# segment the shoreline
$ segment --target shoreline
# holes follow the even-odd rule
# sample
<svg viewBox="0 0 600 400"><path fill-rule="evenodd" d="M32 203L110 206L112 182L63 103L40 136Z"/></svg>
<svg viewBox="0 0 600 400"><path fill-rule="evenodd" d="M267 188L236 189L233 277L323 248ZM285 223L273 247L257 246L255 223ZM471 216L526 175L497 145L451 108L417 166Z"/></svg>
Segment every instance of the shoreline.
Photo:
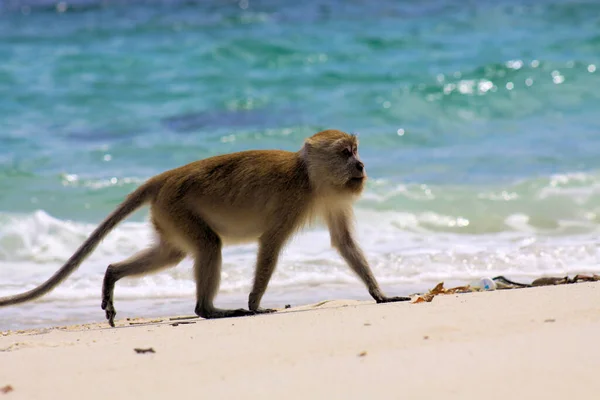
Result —
<svg viewBox="0 0 600 400"><path fill-rule="evenodd" d="M533 398L560 399L570 396L587 399L595 396L596 371L600 369L600 349L594 344L600 332L600 283L577 284L435 296L431 303L393 303L376 305L371 301L333 300L292 308L270 315L216 320L163 318L118 320L116 329L100 323L4 332L0 334L0 388L9 385L13 389L6 398L17 399L126 397L163 398L166 393L179 397L200 396L224 398L361 398L380 396L387 398L458 398ZM136 349L153 349L154 353L136 353Z"/></svg>

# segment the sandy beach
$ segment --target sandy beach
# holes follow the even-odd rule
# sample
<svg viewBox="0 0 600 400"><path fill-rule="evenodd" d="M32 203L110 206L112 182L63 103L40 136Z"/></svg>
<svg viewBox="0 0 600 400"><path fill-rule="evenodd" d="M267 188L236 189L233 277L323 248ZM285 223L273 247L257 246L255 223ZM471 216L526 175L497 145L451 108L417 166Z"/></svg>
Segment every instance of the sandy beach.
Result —
<svg viewBox="0 0 600 400"><path fill-rule="evenodd" d="M52 0L0 0L0 304L0 400L184 400L188 399L363 400L600 400L600 1L458 1ZM208 321L186 313L209 311L209 298L220 308L248 307L248 293L268 288L259 304L278 313ZM388 296L415 296L443 282L445 287L500 288L492 291L436 294L432 301L377 304L373 277ZM110 327L100 306L113 281L117 322Z"/></svg>
<svg viewBox="0 0 600 400"><path fill-rule="evenodd" d="M572 285L436 296L431 303L402 303L379 305L369 302L336 300L289 309L276 314L224 320L180 319L175 317L152 320L119 320L116 328L110 329L106 323L2 333L0 337L0 387L9 392L0 396L7 399L32 399L187 398L352 399L380 398L415 399L498 399L503 398L588 399L597 398L596 374L600 369L600 350L596 342L600 332L600 284L581 283ZM138 353L134 349L153 350Z"/></svg>

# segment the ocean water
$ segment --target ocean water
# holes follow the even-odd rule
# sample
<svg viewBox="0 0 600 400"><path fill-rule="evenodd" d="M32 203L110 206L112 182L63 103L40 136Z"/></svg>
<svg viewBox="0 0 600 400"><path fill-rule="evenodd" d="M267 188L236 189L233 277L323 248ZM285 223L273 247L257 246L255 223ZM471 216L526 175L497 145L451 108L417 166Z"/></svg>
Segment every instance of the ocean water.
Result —
<svg viewBox="0 0 600 400"><path fill-rule="evenodd" d="M134 188L155 173L201 158L232 151L262 148L299 149L303 138L328 127L359 133L360 151L370 177L365 194L356 206L357 234L376 275L387 294L404 295L428 288L440 281L461 284L478 277L502 274L525 282L539 276L600 272L600 3L579 1L346 1L281 2L265 0L216 1L86 1L0 0L0 296L21 292L43 282L77 249L94 227ZM103 320L99 292L105 267L145 247L151 238L145 209L117 228L66 282L37 302L0 310L0 330ZM322 226L300 233L284 252L263 303L275 307L338 298L370 299L366 290L330 247L328 234ZM119 317L192 314L195 301L190 259L175 268L143 278L126 279L117 284L115 303ZM227 247L218 306L244 307L251 281L256 245Z"/></svg>

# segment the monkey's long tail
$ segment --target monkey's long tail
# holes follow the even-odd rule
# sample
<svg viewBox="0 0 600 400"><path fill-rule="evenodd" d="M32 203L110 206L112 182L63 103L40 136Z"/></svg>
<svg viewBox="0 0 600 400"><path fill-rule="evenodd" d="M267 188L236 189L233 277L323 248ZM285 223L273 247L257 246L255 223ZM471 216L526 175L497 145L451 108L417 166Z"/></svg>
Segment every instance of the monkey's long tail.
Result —
<svg viewBox="0 0 600 400"><path fill-rule="evenodd" d="M156 192L156 186L150 183L146 183L132 193L98 226L88 238L60 269L56 272L46 281L39 286L29 291L19 294L0 298L0 307L17 304L33 300L49 292L76 270L81 263L97 246L104 237L119 223L136 210L153 198Z"/></svg>

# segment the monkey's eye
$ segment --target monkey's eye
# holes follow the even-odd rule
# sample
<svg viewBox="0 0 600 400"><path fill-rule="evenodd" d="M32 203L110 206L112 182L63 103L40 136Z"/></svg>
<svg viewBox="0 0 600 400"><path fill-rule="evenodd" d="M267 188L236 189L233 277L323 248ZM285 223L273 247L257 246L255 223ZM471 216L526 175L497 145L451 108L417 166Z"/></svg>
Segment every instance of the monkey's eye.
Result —
<svg viewBox="0 0 600 400"><path fill-rule="evenodd" d="M351 150L347 148L346 148L342 150L342 154L347 157L350 157L352 154Z"/></svg>

